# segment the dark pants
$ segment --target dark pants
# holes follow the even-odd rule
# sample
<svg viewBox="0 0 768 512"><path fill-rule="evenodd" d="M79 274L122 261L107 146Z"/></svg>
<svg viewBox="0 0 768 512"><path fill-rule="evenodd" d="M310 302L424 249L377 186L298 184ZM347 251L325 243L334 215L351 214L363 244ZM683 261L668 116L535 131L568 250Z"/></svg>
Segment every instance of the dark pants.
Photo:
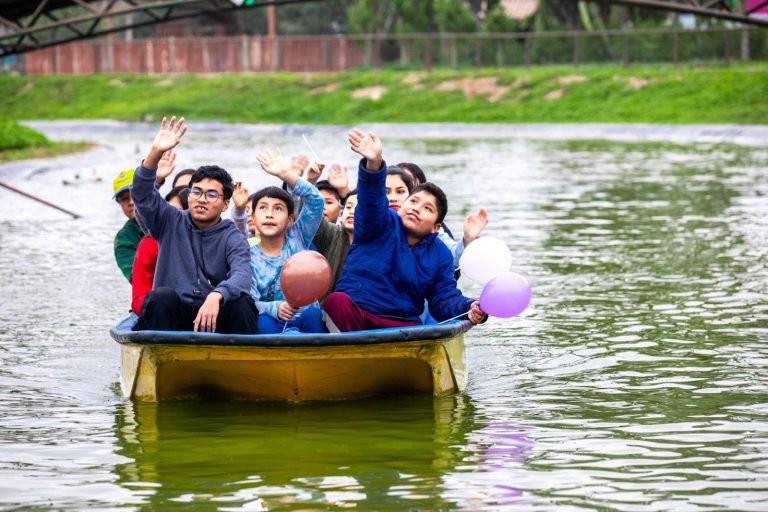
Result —
<svg viewBox="0 0 768 512"><path fill-rule="evenodd" d="M322 308L333 323L340 332L344 332L376 329L418 325L422 324L417 321L404 321L391 319L382 317L369 313L358 306L347 294L340 292L333 292L327 296L322 305ZM332 330L331 325L328 330Z"/></svg>
<svg viewBox="0 0 768 512"><path fill-rule="evenodd" d="M201 305L188 304L181 299L173 288L161 287L149 293L142 304L141 314L134 330L193 331L193 323ZM216 323L216 332L230 334L258 334L257 322L258 313L251 297L247 295L243 295L236 299L221 304Z"/></svg>

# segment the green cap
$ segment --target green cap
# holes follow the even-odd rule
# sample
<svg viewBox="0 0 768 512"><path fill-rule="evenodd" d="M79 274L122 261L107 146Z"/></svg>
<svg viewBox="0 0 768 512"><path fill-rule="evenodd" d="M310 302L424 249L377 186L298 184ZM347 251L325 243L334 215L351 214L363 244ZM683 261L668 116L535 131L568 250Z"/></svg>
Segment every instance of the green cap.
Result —
<svg viewBox="0 0 768 512"><path fill-rule="evenodd" d="M122 192L126 190L130 190L132 187L133 178L134 174L134 169L128 169L120 172L114 180L113 185L114 194L113 199L116 199L118 195Z"/></svg>

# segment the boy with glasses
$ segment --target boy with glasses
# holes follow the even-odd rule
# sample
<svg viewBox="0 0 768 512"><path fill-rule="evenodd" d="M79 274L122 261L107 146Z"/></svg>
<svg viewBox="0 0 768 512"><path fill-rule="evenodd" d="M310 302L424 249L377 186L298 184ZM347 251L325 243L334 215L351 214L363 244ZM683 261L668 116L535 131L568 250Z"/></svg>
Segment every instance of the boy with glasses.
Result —
<svg viewBox="0 0 768 512"><path fill-rule="evenodd" d="M204 166L197 169L190 180L189 211L180 211L163 200L153 185L157 167L164 153L177 146L188 129L182 117L178 122L174 116L168 124L164 117L161 126L143 163L136 169L133 186L133 196L137 209L149 232L160 243L153 291L147 295L142 305L136 330L187 330L228 333L253 334L257 332L257 312L253 301L248 293L251 278L250 273L248 244L231 221L220 218L227 209L233 192L233 182L228 172L217 166Z"/></svg>

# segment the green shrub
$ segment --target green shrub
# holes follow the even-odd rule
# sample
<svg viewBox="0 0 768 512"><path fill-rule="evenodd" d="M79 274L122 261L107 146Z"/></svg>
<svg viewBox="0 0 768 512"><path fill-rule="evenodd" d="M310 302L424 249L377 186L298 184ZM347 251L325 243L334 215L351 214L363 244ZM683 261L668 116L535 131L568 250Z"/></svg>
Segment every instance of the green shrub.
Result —
<svg viewBox="0 0 768 512"><path fill-rule="evenodd" d="M4 118L0 118L0 151L29 148L41 146L47 146L49 143L48 139L42 134L30 128L21 125L12 119Z"/></svg>

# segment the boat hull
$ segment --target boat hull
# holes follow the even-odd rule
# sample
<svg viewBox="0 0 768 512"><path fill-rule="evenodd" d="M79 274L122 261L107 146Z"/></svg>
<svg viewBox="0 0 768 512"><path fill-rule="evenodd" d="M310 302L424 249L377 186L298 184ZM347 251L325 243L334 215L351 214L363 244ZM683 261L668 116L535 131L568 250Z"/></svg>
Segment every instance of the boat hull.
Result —
<svg viewBox="0 0 768 512"><path fill-rule="evenodd" d="M163 343L162 335L152 341L139 342L122 340L121 388L125 397L149 402L182 397L207 396L231 399L295 401L351 399L383 394L430 394L438 396L448 395L464 391L467 379L464 352L464 329L459 329L450 336L414 341L385 341L398 333L404 338L402 330L378 335L381 339L370 343L338 344L339 335L326 335L337 344L302 346L280 346L272 336L268 346L256 344L261 336L253 336L250 344L226 345L207 343Z"/></svg>

